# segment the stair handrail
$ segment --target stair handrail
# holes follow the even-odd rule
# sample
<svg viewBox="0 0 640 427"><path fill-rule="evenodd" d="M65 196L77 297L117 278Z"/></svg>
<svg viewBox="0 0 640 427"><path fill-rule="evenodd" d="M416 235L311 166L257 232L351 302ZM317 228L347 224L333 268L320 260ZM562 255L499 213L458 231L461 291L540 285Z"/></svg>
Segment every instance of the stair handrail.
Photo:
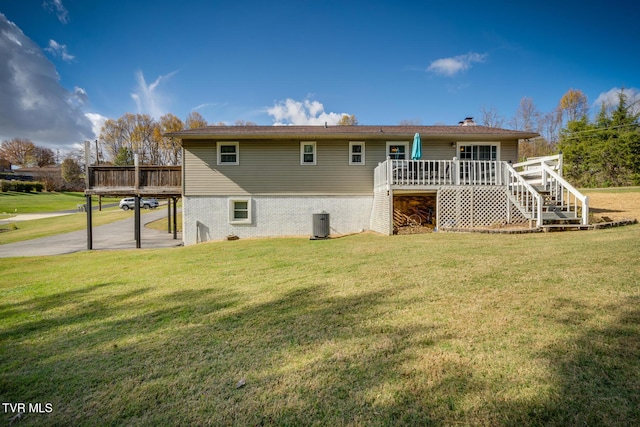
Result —
<svg viewBox="0 0 640 427"><path fill-rule="evenodd" d="M588 225L589 219L589 209L588 196L586 196L581 193L545 163L541 163L542 175L542 186L549 187L549 178L561 186L562 192L558 200L563 204L560 206L565 207L571 212L571 201L570 197L564 198L564 191L566 190L568 195L573 195L575 202L575 209L577 214L577 202L580 201L582 210L581 215L581 221L582 225ZM556 188L556 197L558 196Z"/></svg>
<svg viewBox="0 0 640 427"><path fill-rule="evenodd" d="M542 226L543 222L543 216L542 212L543 206L543 198L520 174L515 170L513 166L506 162L504 162L505 183L508 193L520 204L519 208L532 215L531 219L536 221L536 225L538 228ZM524 205L521 200L523 198L517 196L524 196L525 200ZM529 206L529 201L531 201L531 206Z"/></svg>
<svg viewBox="0 0 640 427"><path fill-rule="evenodd" d="M539 157L529 159L523 162L516 163L512 165L515 169L522 168L529 166L538 166L542 164L548 165L551 163L555 164L554 170L561 170L562 166L562 153L556 155Z"/></svg>

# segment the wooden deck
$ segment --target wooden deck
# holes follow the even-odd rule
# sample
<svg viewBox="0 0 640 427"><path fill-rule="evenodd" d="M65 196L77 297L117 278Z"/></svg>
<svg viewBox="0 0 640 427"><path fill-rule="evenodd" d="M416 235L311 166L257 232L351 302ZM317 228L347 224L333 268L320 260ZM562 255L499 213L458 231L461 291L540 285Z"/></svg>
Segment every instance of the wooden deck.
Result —
<svg viewBox="0 0 640 427"><path fill-rule="evenodd" d="M87 183L85 195L120 196L139 196L164 198L171 197L182 197L182 166L88 166Z"/></svg>

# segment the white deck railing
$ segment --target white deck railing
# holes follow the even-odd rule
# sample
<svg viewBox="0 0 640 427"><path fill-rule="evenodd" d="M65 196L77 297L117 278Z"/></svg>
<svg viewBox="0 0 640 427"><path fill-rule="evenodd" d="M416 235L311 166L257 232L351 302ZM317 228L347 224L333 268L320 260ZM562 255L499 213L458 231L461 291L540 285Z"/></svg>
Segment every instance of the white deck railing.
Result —
<svg viewBox="0 0 640 427"><path fill-rule="evenodd" d="M542 163L540 167L541 173L541 186L545 191L549 191L551 195L558 204L555 208L561 211L569 213L573 213L576 217L580 217L582 225L588 225L589 217L589 212L588 197L581 193L565 180L547 164Z"/></svg>
<svg viewBox="0 0 640 427"><path fill-rule="evenodd" d="M540 176L541 172L541 165L545 164L562 177L562 171L563 165L562 154L558 154L558 155L528 158L526 161L513 164L513 168L521 175L527 177L533 177Z"/></svg>
<svg viewBox="0 0 640 427"><path fill-rule="evenodd" d="M542 226L544 218L542 210L551 208L555 212L559 211L572 214L568 217L580 218L583 225L587 225L589 216L588 199L562 178L562 155L557 155L528 160L514 165L501 161L433 160L396 160L388 159L377 166L374 172L374 191L387 191L391 189L426 189L449 185L454 186L505 186L511 199L528 219L536 222L538 227ZM545 208L545 199L539 192L550 194L555 204Z"/></svg>
<svg viewBox="0 0 640 427"><path fill-rule="evenodd" d="M507 163L504 166L504 178L506 185L507 191L510 197L515 203L523 214L529 219L536 222L536 226L539 227L543 224L543 217L542 213L543 207L543 197L536 191L534 187L527 182L523 176Z"/></svg>
<svg viewBox="0 0 640 427"><path fill-rule="evenodd" d="M392 186L424 186L422 187L449 185L504 185L503 172L505 162L495 161L438 160L395 160L389 159L377 166L374 172L374 187L377 191L387 190Z"/></svg>

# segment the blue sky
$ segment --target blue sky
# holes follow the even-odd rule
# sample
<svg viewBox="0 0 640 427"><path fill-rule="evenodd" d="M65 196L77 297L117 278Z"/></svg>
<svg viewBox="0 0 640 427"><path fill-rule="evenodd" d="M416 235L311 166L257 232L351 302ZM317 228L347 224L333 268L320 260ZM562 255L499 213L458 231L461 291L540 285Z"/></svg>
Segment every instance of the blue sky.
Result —
<svg viewBox="0 0 640 427"><path fill-rule="evenodd" d="M261 1L177 1L0 0L0 58L8 58L0 62L0 140L26 136L37 143L50 146L65 146L95 138L95 130L105 118L117 118L128 112L158 116L170 112L184 120L190 111L199 111L209 123L249 121L264 125L333 123L342 114L354 114L361 124L397 124L404 119L423 124L455 124L466 116L481 117L481 107L493 108L509 122L523 97L530 97L540 112L551 112L568 89L581 89L594 106L624 87L632 97L640 97L639 5L625 1L548 1L530 2L498 1L335 1L331 0Z"/></svg>

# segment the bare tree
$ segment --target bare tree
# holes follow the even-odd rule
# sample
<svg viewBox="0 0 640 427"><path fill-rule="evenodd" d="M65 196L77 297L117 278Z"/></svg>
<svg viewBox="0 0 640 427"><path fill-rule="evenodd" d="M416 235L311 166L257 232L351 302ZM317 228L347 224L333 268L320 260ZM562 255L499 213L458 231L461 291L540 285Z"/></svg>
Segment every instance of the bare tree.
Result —
<svg viewBox="0 0 640 427"><path fill-rule="evenodd" d="M34 152L36 148L35 144L31 140L23 138L15 138L3 141L0 147L0 157L4 158L14 165L25 167L30 166L33 161Z"/></svg>
<svg viewBox="0 0 640 427"><path fill-rule="evenodd" d="M100 132L99 140L111 161L113 161L123 149L131 149L132 145L131 141L134 130L134 122L132 114L128 113L116 120L108 119L104 124Z"/></svg>
<svg viewBox="0 0 640 427"><path fill-rule="evenodd" d="M157 125L152 117L146 114L137 114L133 116L134 124L133 123L132 143L133 152L138 153L141 164L142 163L155 165L160 164L160 151L159 146L154 139L154 131Z"/></svg>
<svg viewBox="0 0 640 427"><path fill-rule="evenodd" d="M401 126L421 126L422 124L421 120L418 118L414 119L404 119L400 121L399 121L398 125Z"/></svg>
<svg viewBox="0 0 640 427"><path fill-rule="evenodd" d="M73 190L81 190L84 183L82 177L83 171L80 165L73 158L69 157L64 159L61 165L61 172L62 178L69 188Z"/></svg>
<svg viewBox="0 0 640 427"><path fill-rule="evenodd" d="M587 114L588 108L588 100L586 95L580 90L569 89L562 97L559 103L559 107L563 114L566 115L568 121L572 121L580 119L583 116Z"/></svg>
<svg viewBox="0 0 640 427"><path fill-rule="evenodd" d="M489 107L483 106L480 108L481 114L481 124L488 127L495 128L503 128L505 121L504 117L499 114L495 106L493 105Z"/></svg>
<svg viewBox="0 0 640 427"><path fill-rule="evenodd" d="M208 125L206 121L201 114L196 111L191 111L188 115L185 121L185 129L193 129L205 127Z"/></svg>
<svg viewBox="0 0 640 427"><path fill-rule="evenodd" d="M546 139L550 146L555 147L558 141L559 137L559 131L562 124L562 111L559 107L548 113L541 115L539 119L539 131L542 136Z"/></svg>
<svg viewBox="0 0 640 427"><path fill-rule="evenodd" d="M236 120L234 123L234 126L256 126L258 125L254 122L250 121L239 120Z"/></svg>
<svg viewBox="0 0 640 427"><path fill-rule="evenodd" d="M337 125L343 126L347 126L348 125L353 126L358 125L358 121L355 115L353 115L343 114L341 118L338 122Z"/></svg>
<svg viewBox="0 0 640 427"><path fill-rule="evenodd" d="M540 114L534 104L532 98L523 97L520 102L519 106L516 112L517 121L521 126L522 130L527 131L532 131L537 130L538 126L538 119Z"/></svg>
<svg viewBox="0 0 640 427"><path fill-rule="evenodd" d="M177 138L163 136L167 133L180 131L184 129L184 123L179 118L169 112L168 114L162 116L158 125L154 131L154 138L160 147L163 158L161 164L178 165L181 163L181 147Z"/></svg>
<svg viewBox="0 0 640 427"><path fill-rule="evenodd" d="M48 166L55 165L56 161L55 160L55 153L50 149L45 147L35 146L33 153L33 162L39 167L44 167Z"/></svg>

